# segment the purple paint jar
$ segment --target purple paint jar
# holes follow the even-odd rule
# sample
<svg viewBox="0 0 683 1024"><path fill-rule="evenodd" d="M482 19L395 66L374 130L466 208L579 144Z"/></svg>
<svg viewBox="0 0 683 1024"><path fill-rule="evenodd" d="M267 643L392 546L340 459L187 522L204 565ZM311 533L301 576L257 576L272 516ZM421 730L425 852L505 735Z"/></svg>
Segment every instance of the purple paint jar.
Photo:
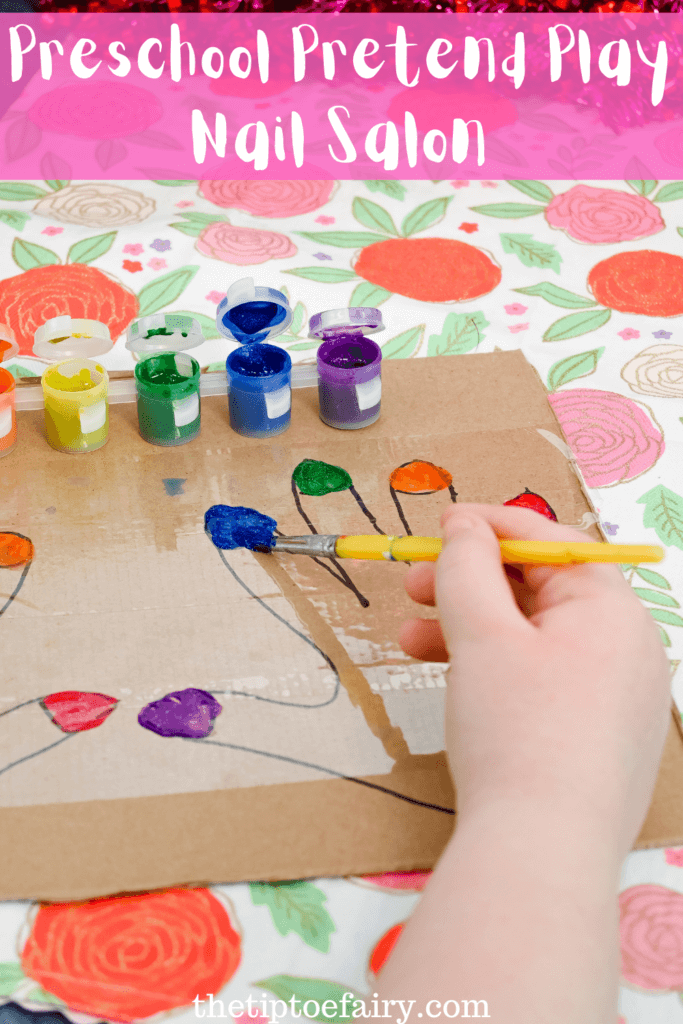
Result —
<svg viewBox="0 0 683 1024"><path fill-rule="evenodd" d="M320 418L327 424L338 429L360 429L376 422L380 415L381 397L381 348L365 335L384 329L380 312L374 308L358 307L346 309L326 311L311 318L309 334L324 339L317 352Z"/></svg>

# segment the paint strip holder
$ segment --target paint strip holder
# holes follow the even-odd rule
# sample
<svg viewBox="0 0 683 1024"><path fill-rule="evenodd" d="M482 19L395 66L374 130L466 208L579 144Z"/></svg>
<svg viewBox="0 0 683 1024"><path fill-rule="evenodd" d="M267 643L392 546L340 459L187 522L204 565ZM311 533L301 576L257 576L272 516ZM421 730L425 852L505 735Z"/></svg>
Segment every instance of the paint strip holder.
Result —
<svg viewBox="0 0 683 1024"><path fill-rule="evenodd" d="M129 404L137 401L135 379L132 373L128 371L119 372L109 371L108 404ZM16 411L36 411L44 408L43 393L39 378L24 378L17 381L16 396ZM205 398L215 396L225 396L228 392L228 383L226 370L203 372L200 377L200 397ZM292 366L292 388L317 387L318 381L317 367L311 363Z"/></svg>

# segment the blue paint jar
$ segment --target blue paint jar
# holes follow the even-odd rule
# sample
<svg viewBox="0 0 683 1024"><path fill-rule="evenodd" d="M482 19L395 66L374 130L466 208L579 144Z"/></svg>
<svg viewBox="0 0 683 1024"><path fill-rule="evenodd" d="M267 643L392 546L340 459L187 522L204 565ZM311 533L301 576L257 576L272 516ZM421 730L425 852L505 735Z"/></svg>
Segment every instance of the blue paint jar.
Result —
<svg viewBox="0 0 683 1024"><path fill-rule="evenodd" d="M241 347L233 351L226 360L230 419L231 428L243 436L254 438L272 437L285 431L290 426L291 408L291 359L287 352L275 346L266 344L255 344Z"/></svg>
<svg viewBox="0 0 683 1024"><path fill-rule="evenodd" d="M291 357L282 349L266 342L284 331L292 321L292 311L283 292L264 286L255 286L251 277L233 283L217 308L216 325L221 334L241 346L228 356L226 363L231 427L245 437L264 438L278 435L289 427L291 413Z"/></svg>

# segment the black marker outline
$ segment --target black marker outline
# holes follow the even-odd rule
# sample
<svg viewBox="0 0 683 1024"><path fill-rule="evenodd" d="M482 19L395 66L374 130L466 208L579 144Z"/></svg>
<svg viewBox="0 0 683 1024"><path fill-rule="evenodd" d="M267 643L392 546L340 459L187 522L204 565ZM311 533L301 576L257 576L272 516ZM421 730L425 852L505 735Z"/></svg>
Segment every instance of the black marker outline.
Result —
<svg viewBox="0 0 683 1024"><path fill-rule="evenodd" d="M191 742L222 747L242 752L256 754L311 769L320 771L340 779L358 784L387 794L411 804L455 816L455 810L418 799L357 777L349 776L326 767L285 756L240 745L215 740L185 737L180 737Z"/></svg>
<svg viewBox="0 0 683 1024"><path fill-rule="evenodd" d="M222 549L217 548L221 560L238 584L267 611L319 654L335 674L336 682L332 696L328 699L318 704L309 704L277 700L244 691L228 690L210 690L204 691L213 694L238 695L277 705L302 708L319 708L327 706L333 703L339 695L341 684L339 673L332 659L308 637L293 626L257 595L251 589L240 577L228 561ZM205 531L209 537L209 532Z"/></svg>
<svg viewBox="0 0 683 1024"><path fill-rule="evenodd" d="M23 757L1 768L0 769L0 775L1 775L18 765L34 758L41 754L46 752L78 734L76 731L63 736L53 743L41 749Z"/></svg>
<svg viewBox="0 0 683 1024"><path fill-rule="evenodd" d="M370 602L357 588L350 577L335 558L331 558L330 560L337 570L339 574L339 581L356 596L362 607L367 608ZM291 486L294 499L297 510L303 519L312 534L319 535L317 530L303 508L300 498L298 486L292 473L291 482Z"/></svg>

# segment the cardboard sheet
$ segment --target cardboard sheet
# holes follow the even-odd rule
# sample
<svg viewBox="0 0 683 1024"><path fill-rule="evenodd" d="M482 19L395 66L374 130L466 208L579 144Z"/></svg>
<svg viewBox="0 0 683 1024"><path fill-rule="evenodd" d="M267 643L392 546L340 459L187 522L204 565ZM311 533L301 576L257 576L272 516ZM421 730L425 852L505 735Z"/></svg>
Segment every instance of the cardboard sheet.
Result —
<svg viewBox="0 0 683 1024"><path fill-rule="evenodd" d="M404 533L401 514L414 533L436 534L441 510L452 500L501 503L529 488L546 498L562 522L585 526L594 517L573 466L548 436L562 437L539 378L520 352L386 363L382 419L362 432L333 431L319 422L316 390L294 391L292 427L273 441L246 440L230 431L223 397L204 400L201 438L177 449L148 446L138 435L135 405L112 406L109 443L98 452L76 457L53 452L45 443L41 413L20 413L20 443L0 466L0 528L30 536L37 552L22 588L0 620L0 898L74 899L183 883L290 878L432 867L453 827L455 802L443 749L444 666L412 663L396 644L397 628L412 608L402 589L403 565L345 562L346 583L310 559L217 550L203 532L203 513L214 503L251 506L274 517L284 534L372 532L372 516L386 533ZM206 741L160 737L138 725L137 714L146 703L186 686L210 690L224 707ZM683 744L673 725L658 790L640 841L645 845L682 841ZM67 689L104 693L120 702L100 727L74 734L61 733L35 699ZM304 459L322 460L349 472L354 488L319 496L301 494L292 485L292 471ZM428 460L452 474L452 486L430 494L391 493L389 474L411 460ZM17 583L16 569L0 573L0 608Z"/></svg>

